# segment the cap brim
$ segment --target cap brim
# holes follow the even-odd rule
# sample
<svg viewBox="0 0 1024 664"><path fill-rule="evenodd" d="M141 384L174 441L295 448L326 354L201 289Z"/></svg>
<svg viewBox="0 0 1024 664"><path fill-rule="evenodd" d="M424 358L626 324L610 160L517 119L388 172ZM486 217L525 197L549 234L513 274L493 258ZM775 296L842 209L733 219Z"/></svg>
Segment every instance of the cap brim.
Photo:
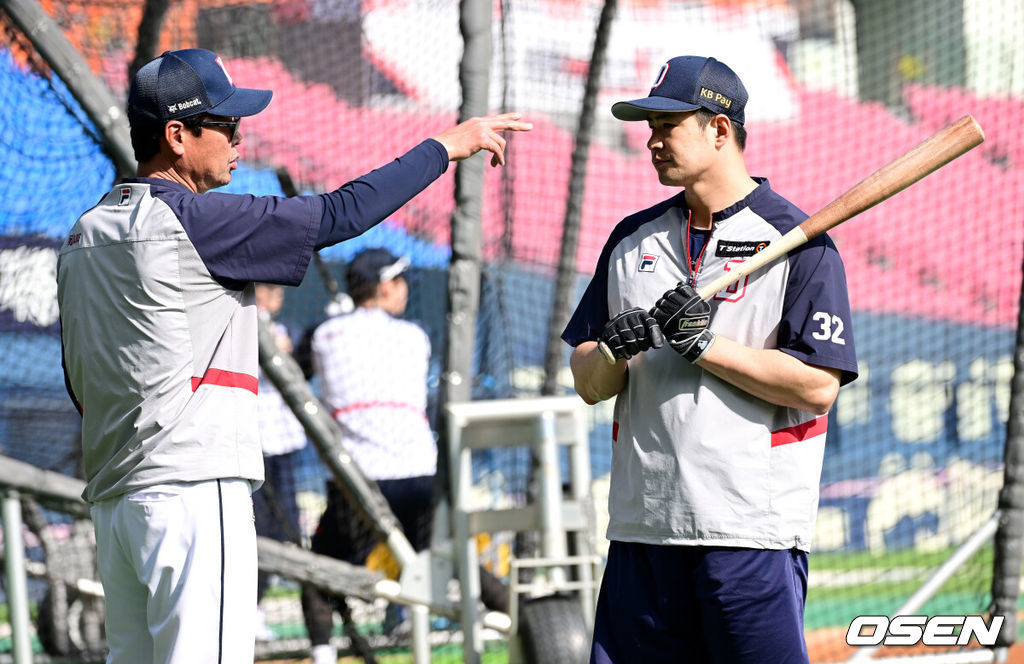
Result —
<svg viewBox="0 0 1024 664"><path fill-rule="evenodd" d="M410 267L410 261L404 256L398 258L394 263L383 268L380 273L380 282L388 281L404 275Z"/></svg>
<svg viewBox="0 0 1024 664"><path fill-rule="evenodd" d="M694 104L690 104L671 98L656 96L651 96L630 101L618 102L612 105L611 112L615 118L625 121L647 121L649 112L683 112L697 110L701 106Z"/></svg>
<svg viewBox="0 0 1024 664"><path fill-rule="evenodd" d="M254 115L265 109L272 99L272 91L242 88L237 88L229 96L217 105L206 110L205 113L226 117L244 117Z"/></svg>

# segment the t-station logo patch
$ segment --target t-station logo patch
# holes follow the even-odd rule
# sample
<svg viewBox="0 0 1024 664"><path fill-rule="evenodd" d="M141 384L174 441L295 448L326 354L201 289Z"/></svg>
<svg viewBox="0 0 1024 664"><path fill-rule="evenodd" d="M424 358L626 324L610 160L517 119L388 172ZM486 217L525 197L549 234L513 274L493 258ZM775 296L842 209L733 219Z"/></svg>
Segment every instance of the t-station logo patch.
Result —
<svg viewBox="0 0 1024 664"><path fill-rule="evenodd" d="M744 258L752 256L761 251L768 246L769 241L719 241L716 247L715 254L718 257L733 258Z"/></svg>
<svg viewBox="0 0 1024 664"><path fill-rule="evenodd" d="M638 272L646 272L650 273L654 271L660 256L652 254L646 253L641 255L641 258L638 267Z"/></svg>

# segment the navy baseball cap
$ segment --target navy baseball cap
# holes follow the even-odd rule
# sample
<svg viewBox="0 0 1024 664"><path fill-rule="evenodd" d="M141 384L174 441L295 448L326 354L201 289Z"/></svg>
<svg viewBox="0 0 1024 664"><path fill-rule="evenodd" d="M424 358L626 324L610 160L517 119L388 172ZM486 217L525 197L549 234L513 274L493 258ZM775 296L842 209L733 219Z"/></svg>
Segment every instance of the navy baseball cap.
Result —
<svg viewBox="0 0 1024 664"><path fill-rule="evenodd" d="M732 122L744 123L744 108L748 100L748 94L741 80L731 68L711 57L691 56L678 56L662 65L657 78L647 97L630 101L616 102L611 109L613 116L623 121L646 121L650 112L684 112L704 108L716 114L725 114Z"/></svg>
<svg viewBox="0 0 1024 664"><path fill-rule="evenodd" d="M227 117L241 117L254 115L266 108L272 98L272 91L240 88L235 85L227 71L220 56L206 49L185 49L165 52L142 67L133 78L129 94L128 109L129 118L145 118L163 123L203 113Z"/></svg>
<svg viewBox="0 0 1024 664"><path fill-rule="evenodd" d="M410 263L406 257L397 257L388 250L381 248L371 248L363 251L356 255L349 264L346 271L346 282L350 290L367 285L374 285L388 281L404 274L409 267Z"/></svg>

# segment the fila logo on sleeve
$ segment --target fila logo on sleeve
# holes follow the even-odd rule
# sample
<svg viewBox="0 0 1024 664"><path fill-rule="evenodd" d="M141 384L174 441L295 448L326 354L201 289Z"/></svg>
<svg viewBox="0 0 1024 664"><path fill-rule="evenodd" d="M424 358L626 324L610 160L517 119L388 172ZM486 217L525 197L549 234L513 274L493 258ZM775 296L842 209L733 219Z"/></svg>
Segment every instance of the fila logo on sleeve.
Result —
<svg viewBox="0 0 1024 664"><path fill-rule="evenodd" d="M117 205L120 206L125 206L129 205L131 196L131 187L121 187L119 193L119 199Z"/></svg>
<svg viewBox="0 0 1024 664"><path fill-rule="evenodd" d="M654 272L656 265L660 257L654 254L644 253L641 256L638 266L638 272L647 272L649 273Z"/></svg>

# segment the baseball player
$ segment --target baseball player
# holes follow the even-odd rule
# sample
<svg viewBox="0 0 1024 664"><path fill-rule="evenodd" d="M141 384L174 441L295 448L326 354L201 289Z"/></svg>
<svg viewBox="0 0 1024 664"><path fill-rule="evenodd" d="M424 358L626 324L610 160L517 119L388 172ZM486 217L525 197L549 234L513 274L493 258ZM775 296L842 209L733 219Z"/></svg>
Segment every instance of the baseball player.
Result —
<svg viewBox="0 0 1024 664"><path fill-rule="evenodd" d="M660 183L684 189L662 203L627 217L615 227L602 252L592 279L562 336L574 348L570 360L577 392L590 404L615 396L608 537L611 541L595 622L591 662L679 662L701 662L761 664L807 662L803 623L808 551L812 537L829 410L841 385L854 379L857 371L844 269L833 242L823 235L704 302L695 291L801 222L807 216L771 189L767 179L749 177L744 160L746 91L737 74L713 57L681 56L665 62L648 97L614 104L611 113L622 121L646 121L651 130L647 146ZM617 360L611 365L596 348L603 340Z"/></svg>
<svg viewBox="0 0 1024 664"><path fill-rule="evenodd" d="M316 329L311 342L313 366L322 383L323 399L340 426L346 448L369 479L375 480L415 550L420 551L430 546L437 455L435 439L427 417L427 380L431 347L427 334L416 323L400 319L407 307L409 292L407 277L409 261L380 247L362 250L346 267L346 285L355 307L351 313L330 318ZM327 482L328 502L312 540L312 551L362 565L377 542L374 535L333 482ZM308 587L303 591L304 613L313 648L313 664L336 661L337 654L330 642L333 624L329 601ZM371 345L358 341L372 339Z"/></svg>
<svg viewBox="0 0 1024 664"><path fill-rule="evenodd" d="M99 572L106 596L106 629L111 663L253 662L256 597L256 555L251 493L262 482L264 470L256 423L257 357L254 281L298 286L314 250L354 237L386 218L444 172L450 160L466 158L484 148L492 153L492 164L504 163L504 132L530 129L515 113L471 119L426 140L392 162L327 194L290 198L205 193L228 183L237 164L242 118L261 112L271 101L272 91L236 87L218 55L201 48L163 53L138 71L129 90L128 110L138 175L122 181L75 223L59 253L57 279L67 389L83 416L83 454L87 484L83 497L91 504L97 540Z"/></svg>

